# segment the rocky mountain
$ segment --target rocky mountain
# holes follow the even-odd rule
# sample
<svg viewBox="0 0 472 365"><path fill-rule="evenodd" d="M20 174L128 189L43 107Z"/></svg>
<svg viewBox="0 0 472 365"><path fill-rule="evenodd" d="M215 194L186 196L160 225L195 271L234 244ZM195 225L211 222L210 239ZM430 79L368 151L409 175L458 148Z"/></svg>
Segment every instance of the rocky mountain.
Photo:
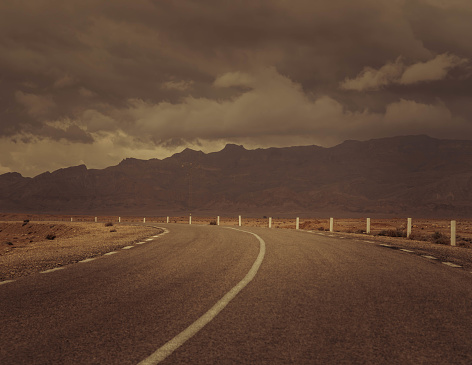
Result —
<svg viewBox="0 0 472 365"><path fill-rule="evenodd" d="M348 141L331 148L312 146L247 150L243 146L228 145L221 151L207 154L189 149L162 160L156 159L147 160L125 159L120 164L100 170L87 168L83 165L44 173L33 178L26 178L17 173L0 174L0 211L7 212L98 214L130 214L165 215L183 213L265 215L335 216L352 217L364 216L377 217L399 216L459 218L472 216L472 141L441 140L423 136L402 136L366 141Z"/></svg>

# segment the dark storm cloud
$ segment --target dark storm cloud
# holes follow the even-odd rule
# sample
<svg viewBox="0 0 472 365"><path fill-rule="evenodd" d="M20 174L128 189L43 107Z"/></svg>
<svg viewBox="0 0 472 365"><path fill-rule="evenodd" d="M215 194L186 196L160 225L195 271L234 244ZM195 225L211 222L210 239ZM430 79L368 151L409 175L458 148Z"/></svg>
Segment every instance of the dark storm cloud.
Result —
<svg viewBox="0 0 472 365"><path fill-rule="evenodd" d="M91 1L20 0L1 2L0 7L0 128L4 148L0 154L8 154L16 146L6 142L16 140L29 141L28 153L47 148L47 140L60 143L85 159L95 156L94 165L101 166L131 154L145 156L192 143L210 149L226 141L235 141L252 146L311 144L329 145L350 138L363 139L398 134L422 133L453 138L472 138L471 118L472 92L472 6L469 0L332 0L328 1L286 0L227 1L213 0ZM0 161L0 172L20 165L10 154ZM88 155L94 148L102 153ZM28 161L25 151L20 161Z"/></svg>

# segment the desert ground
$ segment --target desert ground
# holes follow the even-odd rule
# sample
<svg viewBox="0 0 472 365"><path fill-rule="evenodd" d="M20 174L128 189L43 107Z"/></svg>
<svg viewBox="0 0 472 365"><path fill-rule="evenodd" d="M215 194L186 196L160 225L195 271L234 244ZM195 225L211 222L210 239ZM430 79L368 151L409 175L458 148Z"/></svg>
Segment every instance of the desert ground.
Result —
<svg viewBox="0 0 472 365"><path fill-rule="evenodd" d="M50 269L71 264L89 258L95 257L114 250L127 246L161 232L162 230L147 226L96 224L81 222L64 222L48 220L40 221L30 221L26 218L22 221L5 221L3 216L0 221L0 281L8 280Z"/></svg>
<svg viewBox="0 0 472 365"><path fill-rule="evenodd" d="M145 221L149 224L166 223L168 217L106 216L97 216L97 224L94 216L79 215L15 214L0 213L0 281L7 280L64 265L103 254L139 241L160 232L158 228L140 225ZM374 242L389 242L400 248L414 249L420 254L431 254L443 260L452 260L472 270L472 220L457 220L457 247L450 247L450 220L413 219L411 236L407 240L406 235L407 218L389 219L371 219L371 234L366 235L366 219L334 219L334 233L348 235L354 238L368 239ZM324 232L329 230L329 218L301 218L299 230ZM296 219L272 217L272 229L295 229ZM242 227L268 227L268 217L251 218L242 216ZM203 216L193 215L191 224L216 224L216 216ZM220 216L220 226L238 226L240 218ZM169 223L189 224L189 216L169 217Z"/></svg>

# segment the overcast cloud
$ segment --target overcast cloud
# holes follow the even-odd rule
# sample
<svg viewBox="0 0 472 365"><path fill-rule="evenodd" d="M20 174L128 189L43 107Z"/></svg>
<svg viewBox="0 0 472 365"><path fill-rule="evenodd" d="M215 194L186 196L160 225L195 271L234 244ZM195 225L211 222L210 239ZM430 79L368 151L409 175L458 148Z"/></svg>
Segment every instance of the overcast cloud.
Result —
<svg viewBox="0 0 472 365"><path fill-rule="evenodd" d="M228 142L243 144L248 148L315 144L329 147L348 139L365 139L410 134L427 134L434 137L472 139L472 4L470 0L290 0L223 1L219 0L80 0L18 0L0 2L0 173L17 171L29 177L48 170L84 163L90 168L101 168L118 163L123 157L163 158L189 147L207 152L221 149Z"/></svg>

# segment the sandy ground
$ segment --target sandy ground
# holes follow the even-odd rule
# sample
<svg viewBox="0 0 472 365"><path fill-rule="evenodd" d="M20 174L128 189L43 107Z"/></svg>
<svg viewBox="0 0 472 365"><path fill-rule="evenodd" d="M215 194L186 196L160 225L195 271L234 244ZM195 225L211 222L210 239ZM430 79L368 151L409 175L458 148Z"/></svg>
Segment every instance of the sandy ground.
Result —
<svg viewBox="0 0 472 365"><path fill-rule="evenodd" d="M161 232L161 230L151 227L124 225L107 226L102 223L60 223L51 221L49 222L0 222L0 281L12 279L57 267L66 265L97 256L134 243Z"/></svg>

